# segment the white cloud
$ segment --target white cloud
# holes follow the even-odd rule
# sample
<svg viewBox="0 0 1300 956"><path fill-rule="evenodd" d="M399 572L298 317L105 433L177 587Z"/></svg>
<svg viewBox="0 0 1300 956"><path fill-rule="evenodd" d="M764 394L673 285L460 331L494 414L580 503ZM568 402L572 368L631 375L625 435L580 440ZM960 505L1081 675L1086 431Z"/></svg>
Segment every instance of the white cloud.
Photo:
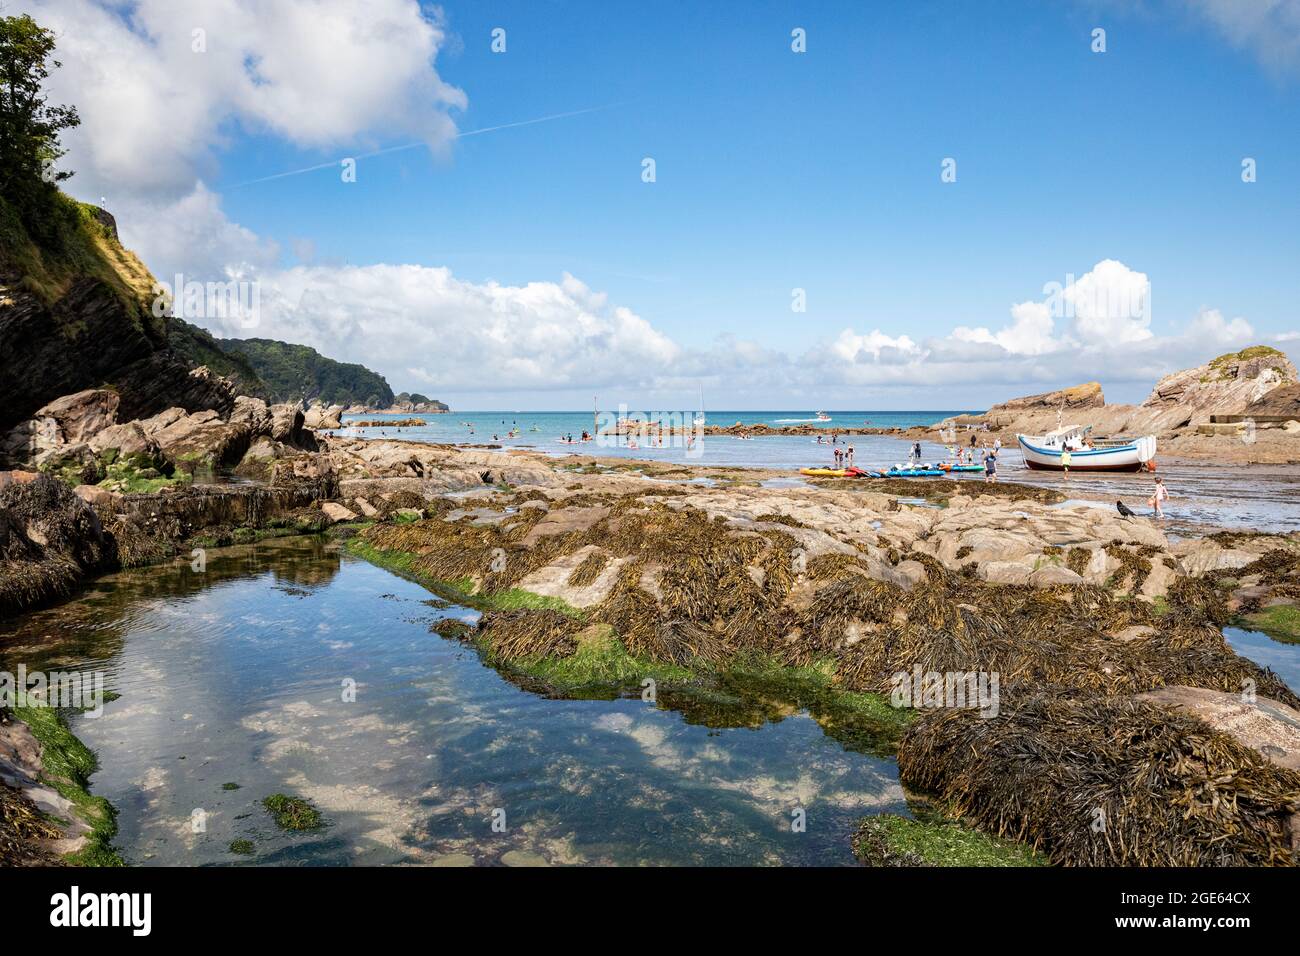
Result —
<svg viewBox="0 0 1300 956"><path fill-rule="evenodd" d="M78 192L112 197L113 205L128 197L178 198L192 193L196 180L210 175L235 131L267 132L303 147L337 147L371 135L417 137L440 149L456 134L449 110L466 106L466 94L442 81L432 63L446 36L440 22L424 14L416 0L190 0L127 0L113 3L90 0L17 0L15 10L29 12L58 35L58 56L63 65L50 78L53 99L77 104L83 125L65 137L71 153L64 165L76 170ZM198 30L205 50L195 51Z"/></svg>
<svg viewBox="0 0 1300 956"><path fill-rule="evenodd" d="M1225 320L1220 310L1214 309L1202 309L1190 324L1185 336L1198 343L1216 343L1224 346L1249 344L1254 337L1254 330L1248 321L1241 317Z"/></svg>
<svg viewBox="0 0 1300 956"><path fill-rule="evenodd" d="M1038 356L1063 350L1075 350L1092 346L1129 345L1150 340L1150 284L1147 275L1131 269L1117 260L1106 259L1099 262L1087 273L1076 280L1071 275L1065 283L1050 282L1043 287L1044 300L1026 301L1011 306L1011 324L994 333L986 327L956 327L950 337L958 342L997 346L1014 356ZM1055 321L1057 317L1069 320L1066 330L1057 338Z"/></svg>
<svg viewBox="0 0 1300 956"><path fill-rule="evenodd" d="M228 337L268 337L310 345L326 355L360 362L387 375L399 387L408 381L459 391L552 390L610 384L636 385L670 373L682 349L628 308L607 305L606 298L567 273L560 282L533 282L519 287L459 280L448 269L408 265L376 265L364 267L301 266L260 275L260 322L254 329L213 319L202 323Z"/></svg>
<svg viewBox="0 0 1300 956"><path fill-rule="evenodd" d="M1294 69L1300 62L1300 0L1187 0L1188 7L1211 22L1237 47L1252 52L1268 67L1279 72Z"/></svg>
<svg viewBox="0 0 1300 956"><path fill-rule="evenodd" d="M280 259L280 249L276 244L229 220L221 209L220 197L200 182L195 184L192 191L174 200L131 197L114 204L113 209L124 243L139 255L160 280L170 281L178 273L202 281L231 273L244 274L273 267Z"/></svg>
<svg viewBox="0 0 1300 956"><path fill-rule="evenodd" d="M1092 270L1072 283L1067 283L1059 294L1066 312L1074 317L1072 332L1077 340L1086 344L1108 344L1121 345L1144 341L1153 337L1150 328L1150 284L1146 274L1132 270L1117 260L1107 259L1096 264Z"/></svg>
<svg viewBox="0 0 1300 956"><path fill-rule="evenodd" d="M895 364L919 356L921 349L906 335L891 337L878 330L860 336L850 329L844 329L831 347L832 352L846 362L853 363L869 354L874 362L883 362Z"/></svg>
<svg viewBox="0 0 1300 956"><path fill-rule="evenodd" d="M1053 338L1054 322L1049 305L1041 302L1023 302L1011 307L1012 324L993 334L986 327L970 328L960 326L953 330L952 338L961 342L989 344L998 346L1010 353L1022 355L1037 355L1052 351L1060 346Z"/></svg>
<svg viewBox="0 0 1300 956"><path fill-rule="evenodd" d="M404 265L342 267L303 265L287 269L261 268L261 322L255 329L213 320L199 323L232 337L260 336L307 344L332 357L361 362L386 376L395 387L449 395L557 394L580 395L590 388L691 393L702 382L712 394L751 395L758 401L798 395L822 397L909 390L952 395L952 389L995 384L1002 396L1100 378L1110 382L1149 382L1168 371L1201 363L1230 347L1249 345L1255 333L1244 318L1225 319L1219 310L1204 309L1175 336L1156 337L1138 317L1127 327L1111 324L1112 340L1081 341L1071 328L1055 338L1048 300L1014 305L1009 325L999 331L963 329L918 343L907 335L892 336L878 329L863 333L850 329L797 355L727 335L706 349L685 349L640 316L566 273L560 280L514 286L466 281L445 268ZM1082 287L1146 287L1146 277L1118 264L1085 274ZM1087 322L1104 314L1087 305Z"/></svg>

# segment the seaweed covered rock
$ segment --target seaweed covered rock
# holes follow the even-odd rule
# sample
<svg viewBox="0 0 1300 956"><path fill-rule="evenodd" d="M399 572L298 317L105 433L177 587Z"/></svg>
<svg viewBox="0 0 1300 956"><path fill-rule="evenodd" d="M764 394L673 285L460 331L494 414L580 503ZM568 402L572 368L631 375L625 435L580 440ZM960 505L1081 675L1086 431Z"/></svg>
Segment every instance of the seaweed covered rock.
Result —
<svg viewBox="0 0 1300 956"><path fill-rule="evenodd" d="M111 566L114 556L111 540L106 536L95 511L63 482L44 475L0 482L0 618L34 604L70 594L86 574Z"/></svg>
<svg viewBox="0 0 1300 956"><path fill-rule="evenodd" d="M1068 865L1207 866L1296 865L1300 803L1300 773L1275 764L1258 751L1192 715L1137 698L1044 692L1004 695L1000 716L987 720L968 710L932 711L908 729L899 747L899 771L905 785L939 795L959 814L991 833L1027 842L1050 855L1053 862Z"/></svg>

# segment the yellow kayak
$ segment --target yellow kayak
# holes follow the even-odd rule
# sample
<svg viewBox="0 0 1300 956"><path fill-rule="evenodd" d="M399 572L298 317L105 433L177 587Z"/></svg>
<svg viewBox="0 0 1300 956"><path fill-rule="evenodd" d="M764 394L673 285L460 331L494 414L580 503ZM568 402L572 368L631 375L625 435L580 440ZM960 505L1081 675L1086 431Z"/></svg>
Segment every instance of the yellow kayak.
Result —
<svg viewBox="0 0 1300 956"><path fill-rule="evenodd" d="M856 475L859 471L855 469L810 468L809 468L800 468L800 474L808 476L833 477L848 477Z"/></svg>

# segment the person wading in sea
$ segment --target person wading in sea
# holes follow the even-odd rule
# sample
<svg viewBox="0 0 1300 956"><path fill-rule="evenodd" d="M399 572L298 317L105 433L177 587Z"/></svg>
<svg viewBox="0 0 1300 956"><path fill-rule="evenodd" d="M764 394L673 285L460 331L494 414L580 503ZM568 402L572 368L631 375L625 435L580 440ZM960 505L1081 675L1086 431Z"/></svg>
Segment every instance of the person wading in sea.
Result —
<svg viewBox="0 0 1300 956"><path fill-rule="evenodd" d="M1068 481L1069 471L1071 460L1071 453L1068 447L1062 449L1061 456L1061 463L1065 480Z"/></svg>

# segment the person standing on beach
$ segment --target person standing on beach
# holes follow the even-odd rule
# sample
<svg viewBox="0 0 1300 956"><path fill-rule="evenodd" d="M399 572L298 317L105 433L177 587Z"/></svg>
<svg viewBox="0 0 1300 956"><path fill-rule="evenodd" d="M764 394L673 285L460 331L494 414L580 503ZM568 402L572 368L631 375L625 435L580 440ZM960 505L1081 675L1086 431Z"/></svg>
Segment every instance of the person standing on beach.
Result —
<svg viewBox="0 0 1300 956"><path fill-rule="evenodd" d="M1156 477L1152 496L1148 499L1148 505L1153 508L1155 516L1159 518L1164 518L1162 504L1168 497L1167 489L1160 477Z"/></svg>
<svg viewBox="0 0 1300 956"><path fill-rule="evenodd" d="M851 443L847 448L845 459L846 466L850 468L854 466L854 448Z"/></svg>
<svg viewBox="0 0 1300 956"><path fill-rule="evenodd" d="M1063 447L1061 454L1061 463L1064 474L1065 480L1068 481L1069 470L1071 462L1071 453L1068 447Z"/></svg>
<svg viewBox="0 0 1300 956"><path fill-rule="evenodd" d="M989 450L985 455L983 460L985 469L985 483L996 483L996 454Z"/></svg>

